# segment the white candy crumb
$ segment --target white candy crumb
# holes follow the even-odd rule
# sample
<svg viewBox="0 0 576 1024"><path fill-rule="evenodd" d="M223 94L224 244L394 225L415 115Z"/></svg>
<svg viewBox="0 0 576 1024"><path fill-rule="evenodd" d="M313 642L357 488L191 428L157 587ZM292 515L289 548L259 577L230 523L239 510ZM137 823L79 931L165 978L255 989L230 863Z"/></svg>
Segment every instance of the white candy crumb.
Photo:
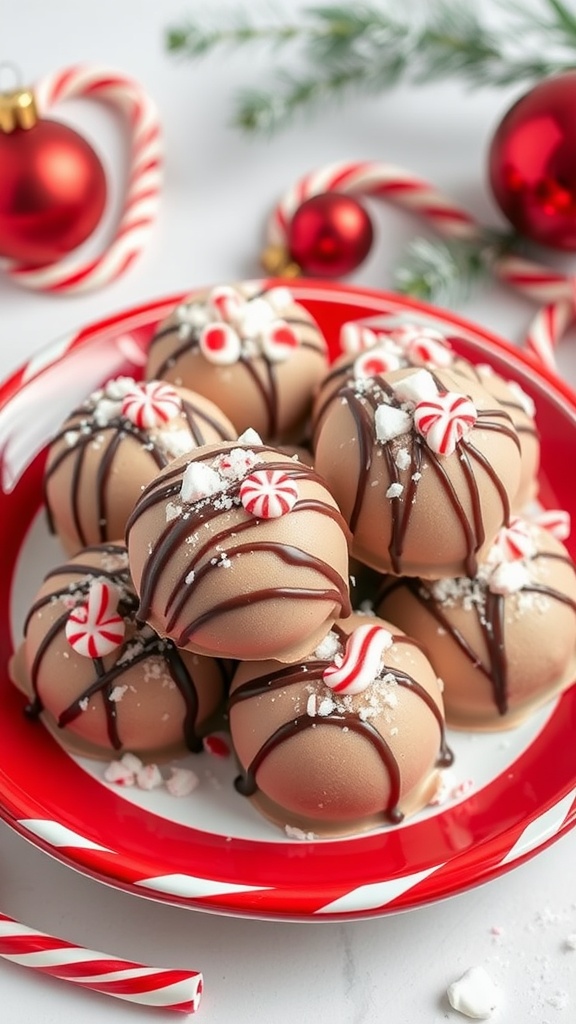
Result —
<svg viewBox="0 0 576 1024"><path fill-rule="evenodd" d="M492 572L489 579L489 588L491 592L505 596L517 592L530 583L530 574L527 568L521 560L510 562L503 562L496 566Z"/></svg>
<svg viewBox="0 0 576 1024"><path fill-rule="evenodd" d="M412 416L404 410L385 404L379 404L376 409L374 415L374 421L376 437L379 442L386 442L410 432L413 424Z"/></svg>
<svg viewBox="0 0 576 1024"><path fill-rule="evenodd" d="M307 832L295 826L285 825L284 831L288 838L300 841L313 841L318 837L312 832Z"/></svg>
<svg viewBox="0 0 576 1024"><path fill-rule="evenodd" d="M184 581L186 585L190 585L194 580L195 576L195 572L194 570L190 570L190 571L186 576Z"/></svg>
<svg viewBox="0 0 576 1024"><path fill-rule="evenodd" d="M315 658L319 660L332 660L341 651L340 642L338 636L334 631L329 631L315 649L314 654Z"/></svg>
<svg viewBox="0 0 576 1024"><path fill-rule="evenodd" d="M428 370L418 370L394 384L394 391L397 399L402 402L409 402L415 405L424 400L435 398L438 394L438 390L433 377Z"/></svg>
<svg viewBox="0 0 576 1024"><path fill-rule="evenodd" d="M394 461L398 469L403 470L407 470L411 463L411 455L407 448L402 448L397 451Z"/></svg>
<svg viewBox="0 0 576 1024"><path fill-rule="evenodd" d="M88 697L81 699L79 702L79 706L81 710L83 712L87 710L89 706L89 698Z"/></svg>
<svg viewBox="0 0 576 1024"><path fill-rule="evenodd" d="M171 767L171 776L165 781L166 788L170 794L176 797L183 797L188 795L194 791L199 784L199 778L193 771L183 768Z"/></svg>
<svg viewBox="0 0 576 1024"><path fill-rule="evenodd" d="M241 445L262 445L262 440L259 434L252 428L248 428L238 437L237 442Z"/></svg>
<svg viewBox="0 0 576 1024"><path fill-rule="evenodd" d="M391 499L400 497L404 489L403 485L399 483L391 483L386 492L386 497Z"/></svg>
<svg viewBox="0 0 576 1024"><path fill-rule="evenodd" d="M213 469L200 462L191 462L187 467L183 475L180 493L182 500L187 503L191 503L213 495L223 490L225 483L219 474Z"/></svg>
<svg viewBox="0 0 576 1024"><path fill-rule="evenodd" d="M172 521L180 516L182 512L182 507L174 502L168 502L165 507L165 516L166 522Z"/></svg>
<svg viewBox="0 0 576 1024"><path fill-rule="evenodd" d="M109 695L108 699L112 702L117 703L123 699L124 695L128 689L128 685L116 685L112 690Z"/></svg>
<svg viewBox="0 0 576 1024"><path fill-rule="evenodd" d="M143 762L134 754L127 752L120 759L123 766L127 769L135 774L143 767Z"/></svg>
<svg viewBox="0 0 576 1024"><path fill-rule="evenodd" d="M149 764L143 766L136 774L136 783L139 789L149 791L161 787L164 781L160 771L156 764Z"/></svg>
<svg viewBox="0 0 576 1024"><path fill-rule="evenodd" d="M135 774L123 764L122 761L114 760L107 765L104 771L104 777L105 781L121 786L133 786L135 782Z"/></svg>
<svg viewBox="0 0 576 1024"><path fill-rule="evenodd" d="M460 978L448 987L447 994L450 1005L457 1011L470 1018L477 1019L489 1019L496 1009L499 1001L496 988L491 978L482 966L469 968Z"/></svg>
<svg viewBox="0 0 576 1024"><path fill-rule="evenodd" d="M329 697L324 697L317 708L317 714L322 717L325 717L329 715L335 710L336 706L333 700Z"/></svg>
<svg viewBox="0 0 576 1024"><path fill-rule="evenodd" d="M64 435L64 441L68 447L74 447L78 440L80 436L79 431L67 430Z"/></svg>
<svg viewBox="0 0 576 1024"><path fill-rule="evenodd" d="M316 696L313 692L307 700L306 711L309 717L315 717L316 713Z"/></svg>

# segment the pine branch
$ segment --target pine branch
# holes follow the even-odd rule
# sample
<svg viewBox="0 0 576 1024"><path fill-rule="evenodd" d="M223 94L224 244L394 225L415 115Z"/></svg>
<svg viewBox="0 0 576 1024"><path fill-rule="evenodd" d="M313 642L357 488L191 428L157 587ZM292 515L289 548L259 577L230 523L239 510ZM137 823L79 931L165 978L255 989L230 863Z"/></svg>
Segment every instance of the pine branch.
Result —
<svg viewBox="0 0 576 1024"><path fill-rule="evenodd" d="M482 241L434 241L421 237L414 239L408 246L404 257L393 273L393 289L403 294L444 307L456 308L468 298L475 286L487 279L497 259L505 253L516 249L517 238L512 234L487 232Z"/></svg>
<svg viewBox="0 0 576 1024"><path fill-rule="evenodd" d="M303 9L300 23L272 19L259 25L243 14L221 14L211 26L190 22L167 31L166 44L170 52L196 58L221 47L236 48L259 42L279 48L292 44L304 69L298 77L284 67L277 68L268 90L247 90L237 98L234 123L248 131L274 131L286 126L297 112L346 96L353 91L378 92L403 79L418 84L453 76L463 79L470 85L504 85L520 82L530 83L576 65L576 17L561 0L538 0L538 8L528 8L518 0L499 0L508 22L497 32L481 22L469 5L459 0L440 0L434 5L427 5L423 23L401 17L374 3L358 3L350 7L336 5Z"/></svg>

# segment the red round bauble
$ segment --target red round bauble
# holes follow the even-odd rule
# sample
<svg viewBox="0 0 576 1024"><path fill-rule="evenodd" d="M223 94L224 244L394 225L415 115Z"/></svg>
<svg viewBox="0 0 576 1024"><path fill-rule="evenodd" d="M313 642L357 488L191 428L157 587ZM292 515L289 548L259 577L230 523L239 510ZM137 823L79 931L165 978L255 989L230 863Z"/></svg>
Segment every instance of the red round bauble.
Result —
<svg viewBox="0 0 576 1024"><path fill-rule="evenodd" d="M536 242L563 250L576 250L576 71L570 71L542 81L514 104L504 117L495 134L489 150L489 176L494 195L503 212L519 233Z"/></svg>
<svg viewBox="0 0 576 1024"><path fill-rule="evenodd" d="M100 221L106 201L106 179L101 163L91 146L75 131L63 124L49 120L39 120L29 129L17 127L8 133L0 132L0 255L26 263L39 265L56 261L85 241Z"/></svg>
<svg viewBox="0 0 576 1024"><path fill-rule="evenodd" d="M373 227L369 216L365 210L353 197L335 192L327 192L310 197L295 211L288 229L288 246L291 258L298 264L304 274L320 277L342 277L356 269L369 253L373 239Z"/></svg>

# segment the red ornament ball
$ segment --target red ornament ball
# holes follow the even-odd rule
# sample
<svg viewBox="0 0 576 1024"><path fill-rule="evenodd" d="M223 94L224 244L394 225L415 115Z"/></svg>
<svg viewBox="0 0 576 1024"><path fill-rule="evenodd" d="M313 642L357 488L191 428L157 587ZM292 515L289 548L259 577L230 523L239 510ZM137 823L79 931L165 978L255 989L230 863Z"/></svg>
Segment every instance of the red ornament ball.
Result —
<svg viewBox="0 0 576 1024"><path fill-rule="evenodd" d="M576 71L570 71L542 81L517 101L505 115L494 135L489 152L489 175L492 191L502 211L520 234L538 243L563 250L576 250Z"/></svg>
<svg viewBox="0 0 576 1024"><path fill-rule="evenodd" d="M288 231L288 247L291 257L306 275L329 278L346 276L359 266L369 253L373 240L373 227L369 216L364 208L353 197L335 192L328 192L313 196L303 202L293 215Z"/></svg>
<svg viewBox="0 0 576 1024"><path fill-rule="evenodd" d="M0 255L25 263L42 265L56 261L85 241L100 221L106 202L106 181L102 164L92 148L77 132L63 124L49 120L40 120L29 129L18 128L8 133L0 132Z"/></svg>

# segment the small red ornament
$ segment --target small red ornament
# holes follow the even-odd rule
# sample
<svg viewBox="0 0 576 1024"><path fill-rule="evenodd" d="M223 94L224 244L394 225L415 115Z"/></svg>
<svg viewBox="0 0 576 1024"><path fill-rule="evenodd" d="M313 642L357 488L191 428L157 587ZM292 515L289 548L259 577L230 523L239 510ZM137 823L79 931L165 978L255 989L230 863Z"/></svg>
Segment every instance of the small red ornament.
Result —
<svg viewBox="0 0 576 1024"><path fill-rule="evenodd" d="M84 242L99 223L106 203L106 179L101 163L91 146L74 130L61 123L43 119L38 120L32 93L25 90L0 95L0 255L24 263L39 265L55 262Z"/></svg>
<svg viewBox="0 0 576 1024"><path fill-rule="evenodd" d="M373 240L373 227L369 216L361 204L351 196L334 192L327 192L313 196L304 202L294 213L288 232L288 246L290 257L300 268L303 273L311 276L337 278L347 275L359 266L369 253Z"/></svg>
<svg viewBox="0 0 576 1024"><path fill-rule="evenodd" d="M576 250L576 71L569 71L541 82L517 101L505 115L494 135L489 152L489 178L494 195L503 212L520 234L536 242L563 250Z"/></svg>

